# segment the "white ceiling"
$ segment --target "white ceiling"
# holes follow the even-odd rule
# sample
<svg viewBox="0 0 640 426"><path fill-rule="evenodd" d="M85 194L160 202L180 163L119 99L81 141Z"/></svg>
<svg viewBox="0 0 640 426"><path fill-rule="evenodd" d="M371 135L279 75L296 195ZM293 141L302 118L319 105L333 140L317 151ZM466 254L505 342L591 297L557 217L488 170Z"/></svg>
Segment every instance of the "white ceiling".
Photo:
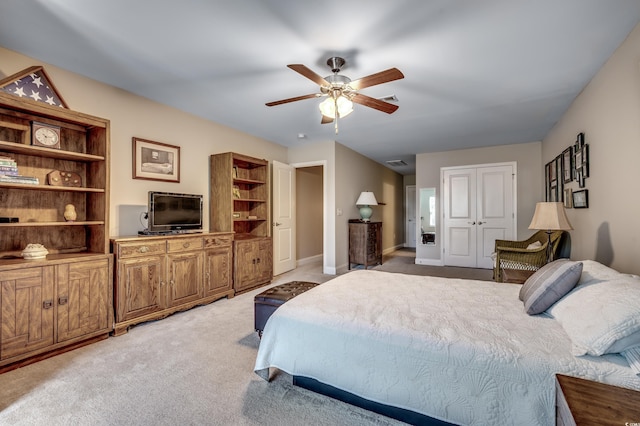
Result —
<svg viewBox="0 0 640 426"><path fill-rule="evenodd" d="M0 0L0 46L4 47L282 145L293 147L332 139L376 161L404 159L409 166L393 169L405 175L415 173L415 154L541 140L640 19L640 0L320 0L314 2L299 0ZM400 109L391 115L356 104L353 113L339 122L339 135L331 124L321 125L317 98L266 108L265 102L318 92L316 84L285 66L302 63L323 77L331 73L325 62L330 56L342 56L348 61L342 73L354 80L395 66L405 74L404 79L364 89L360 92L375 98L396 95Z"/></svg>

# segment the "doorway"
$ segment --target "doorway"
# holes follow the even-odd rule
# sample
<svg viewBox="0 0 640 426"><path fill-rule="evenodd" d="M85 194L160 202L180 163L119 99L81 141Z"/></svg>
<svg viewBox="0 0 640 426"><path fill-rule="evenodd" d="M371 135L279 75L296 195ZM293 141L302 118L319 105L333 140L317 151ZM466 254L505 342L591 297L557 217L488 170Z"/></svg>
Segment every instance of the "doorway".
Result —
<svg viewBox="0 0 640 426"><path fill-rule="evenodd" d="M323 274L328 272L325 250L327 238L326 214L324 210L326 205L325 174L325 165L323 161L297 164L284 164L273 161L273 183L272 187L273 207L273 247L274 275L279 275L301 266L316 262L321 262Z"/></svg>
<svg viewBox="0 0 640 426"><path fill-rule="evenodd" d="M446 168L442 168L443 196L443 230L444 264L451 266L476 267L490 269L494 266L490 253L493 253L496 239L514 239L516 227L516 163L511 163L493 164Z"/></svg>
<svg viewBox="0 0 640 426"><path fill-rule="evenodd" d="M300 265L321 261L323 257L324 212L323 193L324 182L322 165L296 168L296 180L297 184L296 188L296 227L297 231L296 244L296 257Z"/></svg>

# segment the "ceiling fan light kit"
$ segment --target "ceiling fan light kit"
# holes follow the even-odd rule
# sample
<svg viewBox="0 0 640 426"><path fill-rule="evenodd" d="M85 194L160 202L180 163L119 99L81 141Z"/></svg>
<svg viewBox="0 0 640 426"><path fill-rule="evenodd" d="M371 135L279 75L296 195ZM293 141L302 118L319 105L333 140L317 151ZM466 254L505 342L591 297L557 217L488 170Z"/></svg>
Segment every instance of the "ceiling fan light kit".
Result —
<svg viewBox="0 0 640 426"><path fill-rule="evenodd" d="M327 98L318 105L321 112L321 124L334 122L336 134L338 133L338 118L344 118L353 111L353 102L391 114L397 110L398 106L379 99L373 98L357 92L361 89L404 78L404 76L396 67L364 77L354 81L347 77L339 74L341 68L345 65L346 61L340 57L332 57L327 60L327 64L334 74L323 78L304 65L300 64L292 64L287 66L320 86L320 93L311 94L265 103L268 107L301 100L326 96Z"/></svg>
<svg viewBox="0 0 640 426"><path fill-rule="evenodd" d="M319 104L319 109L323 115L329 118L336 118L336 109L339 118L343 118L350 114L353 110L353 103L349 99L344 96L340 96L336 98L328 98L323 101Z"/></svg>

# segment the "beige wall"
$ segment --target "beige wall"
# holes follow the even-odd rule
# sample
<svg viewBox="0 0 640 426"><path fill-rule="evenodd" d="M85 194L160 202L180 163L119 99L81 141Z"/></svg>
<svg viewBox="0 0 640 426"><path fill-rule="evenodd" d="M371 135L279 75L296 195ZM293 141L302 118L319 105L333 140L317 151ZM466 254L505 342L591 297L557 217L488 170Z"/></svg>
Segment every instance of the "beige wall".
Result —
<svg viewBox="0 0 640 426"><path fill-rule="evenodd" d="M298 262L322 255L323 251L323 166L299 167L296 171L296 256Z"/></svg>
<svg viewBox="0 0 640 426"><path fill-rule="evenodd" d="M527 229L534 211L536 203L544 200L543 167L541 156L541 142L507 145L433 153L417 154L416 190L418 194L420 188L436 188L437 209L440 209L441 189L441 181L440 168L445 167L513 162L517 163L517 239L524 239L534 232ZM422 259L429 263L437 264L442 258L442 245L441 214L438 210L437 237L435 246L428 246L417 243L416 254L417 259Z"/></svg>
<svg viewBox="0 0 640 426"><path fill-rule="evenodd" d="M390 169L334 141L315 143L289 149L289 162L297 167L313 164L319 161L323 162L324 168L325 195L324 222L325 227L324 268L325 273L333 274L346 271L348 267L348 219L359 218L358 208L354 205L361 191L369 190L374 192L378 201L387 204L374 207L372 220L383 222L383 250L389 251L403 244L403 177ZM327 239L332 243L326 244Z"/></svg>
<svg viewBox="0 0 640 426"><path fill-rule="evenodd" d="M640 53L640 26L637 26L576 99L562 118L543 140L542 154L544 164L573 144L579 132L583 132L590 151L590 177L586 179L586 188L589 192L589 209L567 209L567 214L574 229L571 233L573 259L594 259L624 272L640 274L640 263L637 256L640 251L640 222L637 217L640 210L640 200L636 186L640 180ZM578 191L578 183L572 182L566 186Z"/></svg>
<svg viewBox="0 0 640 426"><path fill-rule="evenodd" d="M146 210L147 194L149 190L204 194L205 210L209 207L208 156L214 153L233 151L271 160L286 162L288 152L285 147L265 141L224 126L200 118L64 70L0 47L0 79L34 65L42 65L60 93L71 109L108 119L111 123L111 194L110 207L111 224L109 232L111 236L126 234L142 229L139 213ZM132 179L132 136L179 146L181 158L180 183L172 183ZM208 229L208 215L204 215L205 229Z"/></svg>
<svg viewBox="0 0 640 426"><path fill-rule="evenodd" d="M379 163L373 161L342 145L337 143L336 148L336 209L340 209L343 214L337 217L336 226L336 254L340 271L347 267L348 259L348 219L359 219L359 210L354 203L362 191L373 191L377 201L386 205L373 206L372 221L382 221L382 241L383 251L387 252L401 246L404 240L403 207L404 189L402 176Z"/></svg>

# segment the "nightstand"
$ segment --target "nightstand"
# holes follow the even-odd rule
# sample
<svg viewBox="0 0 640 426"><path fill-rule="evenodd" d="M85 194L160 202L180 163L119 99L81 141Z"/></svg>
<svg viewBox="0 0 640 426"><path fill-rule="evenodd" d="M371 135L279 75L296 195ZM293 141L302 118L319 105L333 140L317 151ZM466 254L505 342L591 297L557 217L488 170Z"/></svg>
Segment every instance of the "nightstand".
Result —
<svg viewBox="0 0 640 426"><path fill-rule="evenodd" d="M558 374L556 378L556 425L568 426L573 424L582 426L595 425L601 426L612 425L622 426L636 424L640 424L640 392L633 390L592 381Z"/></svg>
<svg viewBox="0 0 640 426"><path fill-rule="evenodd" d="M352 264L362 264L366 270L371 265L382 264L382 222L365 222L358 220L349 220L349 270Z"/></svg>

